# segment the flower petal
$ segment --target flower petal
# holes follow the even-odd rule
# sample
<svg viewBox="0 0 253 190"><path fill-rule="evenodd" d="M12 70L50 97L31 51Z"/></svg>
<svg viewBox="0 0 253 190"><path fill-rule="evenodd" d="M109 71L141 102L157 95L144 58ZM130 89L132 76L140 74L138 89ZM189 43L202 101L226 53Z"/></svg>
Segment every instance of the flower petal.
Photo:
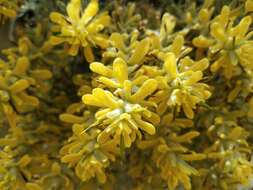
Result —
<svg viewBox="0 0 253 190"><path fill-rule="evenodd" d="M157 89L158 83L155 79L150 79L146 81L143 84L133 96L132 94L131 100L135 102L140 102L140 101L145 99L146 97L150 95Z"/></svg>
<svg viewBox="0 0 253 190"><path fill-rule="evenodd" d="M50 15L50 20L55 23L61 25L67 25L67 23L63 15L57 12L52 12Z"/></svg>
<svg viewBox="0 0 253 190"><path fill-rule="evenodd" d="M77 22L80 18L80 12L81 4L80 0L71 0L69 4L68 2L67 9L67 13L69 17L72 20L70 21L74 21Z"/></svg>
<svg viewBox="0 0 253 190"><path fill-rule="evenodd" d="M26 57L21 57L19 58L18 59L16 65L13 71L16 75L26 74L25 73L30 65L29 59Z"/></svg>
<svg viewBox="0 0 253 190"><path fill-rule="evenodd" d="M103 64L99 62L94 62L90 64L90 69L94 72L103 76L110 77L112 77L112 70L107 67Z"/></svg>
<svg viewBox="0 0 253 190"><path fill-rule="evenodd" d="M176 58L175 54L171 53L167 53L169 54L166 54L164 65L165 72L166 71L169 75L170 77L174 79L175 78L177 77L177 69Z"/></svg>
<svg viewBox="0 0 253 190"><path fill-rule="evenodd" d="M85 47L84 48L84 55L86 59L88 62L89 63L93 62L95 58L94 59L94 55L91 47L89 46Z"/></svg>
<svg viewBox="0 0 253 190"><path fill-rule="evenodd" d="M117 79L122 85L126 79L127 81L128 79L128 68L126 62L121 58L116 58L113 63L113 77Z"/></svg>
<svg viewBox="0 0 253 190"><path fill-rule="evenodd" d="M98 0L91 0L90 2L84 11L84 13L83 13L81 18L81 22L85 24L89 22L97 13L99 9L99 7Z"/></svg>
<svg viewBox="0 0 253 190"><path fill-rule="evenodd" d="M19 79L21 80L16 81L14 84L9 87L9 90L13 93L17 93L22 91L29 87L30 85L28 81L24 79Z"/></svg>
<svg viewBox="0 0 253 190"><path fill-rule="evenodd" d="M171 47L170 51L174 53L176 57L180 55L181 50L184 44L184 37L182 35L178 35L174 40Z"/></svg>
<svg viewBox="0 0 253 190"><path fill-rule="evenodd" d="M110 40L113 46L120 50L124 50L125 48L124 39L122 35L118 33L112 33L110 37Z"/></svg>
<svg viewBox="0 0 253 190"><path fill-rule="evenodd" d="M64 113L66 114L61 114L59 117L61 121L63 121L67 123L80 123L84 122L84 121L83 117L72 115L74 114L70 114Z"/></svg>
<svg viewBox="0 0 253 190"><path fill-rule="evenodd" d="M141 64L141 63L143 60L146 54L148 53L150 45L150 42L148 38L145 39L139 42L136 46L132 55L128 61L128 62L130 65Z"/></svg>

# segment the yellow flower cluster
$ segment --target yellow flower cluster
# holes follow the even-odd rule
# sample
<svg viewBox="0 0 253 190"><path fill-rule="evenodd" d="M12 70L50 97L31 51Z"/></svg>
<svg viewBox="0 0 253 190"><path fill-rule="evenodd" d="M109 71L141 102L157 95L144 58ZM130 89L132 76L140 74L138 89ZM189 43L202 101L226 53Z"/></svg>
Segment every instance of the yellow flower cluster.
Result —
<svg viewBox="0 0 253 190"><path fill-rule="evenodd" d="M81 0L72 0L67 6L66 10L68 15L67 17L57 12L53 12L49 15L51 20L59 26L53 31L59 33L59 35L50 37L50 41L53 45L57 45L66 42L69 46L67 49L68 53L73 56L77 55L80 48L83 48L84 55L87 61L90 62L94 61L94 56L91 47L95 47L98 46L102 48L107 48L108 44L105 34L98 33L104 29L104 28L110 24L110 18L106 12L96 15L99 9L98 0L92 0L84 11L82 10L81 5Z"/></svg>
<svg viewBox="0 0 253 190"><path fill-rule="evenodd" d="M221 11L220 14L213 19L210 24L210 34L201 35L193 39L193 44L198 48L204 49L209 48L209 57L215 57L215 60L210 69L214 73L220 70L226 78L229 79L241 72L247 72L252 73L252 69L253 67L251 62L252 50L252 39L251 41L252 32L249 31L252 20L251 16L244 16L238 24L238 15L231 10L228 6L224 6ZM246 4L247 5L246 9L250 9L249 7L251 1L247 1ZM246 11L249 12L249 10Z"/></svg>
<svg viewBox="0 0 253 190"><path fill-rule="evenodd" d="M164 65L165 77L158 77L162 84L162 87L155 98L159 103L159 108L158 112L162 112L166 111L167 107L171 106L176 107L177 112L179 112L181 107L182 107L185 114L188 118L193 119L194 115L193 109L196 109L196 105L201 102L205 102L205 100L209 98L211 94L209 90L209 86L204 83L198 82L202 79L203 75L202 71L206 69L209 64L207 59L203 59L195 62L188 57L186 57L180 60L180 63L177 64L177 61L174 53L169 53L165 55Z"/></svg>
<svg viewBox="0 0 253 190"><path fill-rule="evenodd" d="M0 139L0 145L6 147L0 151L0 161L1 165L0 170L0 189L9 189L13 190L17 189L34 190L40 190L58 188L66 188L72 190L74 186L67 175L64 167L63 167L54 159L49 158L54 156L52 153L56 151L56 145L59 141L53 136L59 135L59 130L54 126L52 124L34 121L34 115L28 115L24 117L20 116L18 118L17 126L11 129L12 133L5 137ZM41 141L45 142L43 144L37 143Z"/></svg>
<svg viewBox="0 0 253 190"><path fill-rule="evenodd" d="M18 9L18 0L11 0L13 1L5 0L1 0L0 3L0 22L3 22L5 18L5 17L10 18L15 18L17 14L16 10Z"/></svg>
<svg viewBox="0 0 253 190"><path fill-rule="evenodd" d="M207 156L213 163L212 167L208 170L202 172L209 178L215 182L213 184L207 181L206 184L209 188L214 188L229 189L230 183L239 184L247 184L249 179L252 177L252 165L247 158L250 154L250 146L247 141L249 134L245 129L237 124L237 119L241 117L243 113L239 111L227 112L229 111L224 110L222 116L218 114L214 119L214 123L210 126L207 132L208 139L215 139L215 141L212 140L213 144L205 150ZM222 176L223 180L221 181L218 179Z"/></svg>
<svg viewBox="0 0 253 190"><path fill-rule="evenodd" d="M28 93L28 89L29 90L35 89L38 93L39 91L47 93L49 86L43 82L48 79L52 78L52 73L47 69L38 69L32 66L28 57L28 53L31 43L27 38L21 38L19 41L19 45L17 48L4 50L3 52L9 59L7 63L1 60L0 65L1 70L0 73L0 91L1 97L0 101L1 105L1 109L11 126L15 126L15 109L20 113L24 113L30 111L39 105L39 99L36 97Z"/></svg>
<svg viewBox="0 0 253 190"><path fill-rule="evenodd" d="M112 190L116 189L145 190L179 189L192 190L236 190L251 187L253 175L252 153L253 133L253 33L252 29L253 7L253 0L236 0L230 3L226 1L205 0L202 4L196 1L185 1L184 5L175 1L160 0L158 4L148 3L144 0L126 4L120 1L78 0L61 1L56 0L49 4L41 2L43 16L47 15L44 19L38 20L34 17L35 26L21 25L23 33L18 34L16 46L1 51L0 66L0 190ZM12 7L12 2L0 0L0 15L15 16L16 7Z"/></svg>

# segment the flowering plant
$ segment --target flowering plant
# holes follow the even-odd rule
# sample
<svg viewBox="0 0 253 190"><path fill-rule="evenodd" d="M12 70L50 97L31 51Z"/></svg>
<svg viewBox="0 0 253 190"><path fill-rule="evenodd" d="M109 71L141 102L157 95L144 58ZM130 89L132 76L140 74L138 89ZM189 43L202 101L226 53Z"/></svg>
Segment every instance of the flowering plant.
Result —
<svg viewBox="0 0 253 190"><path fill-rule="evenodd" d="M136 190L192 190L233 190L252 189L253 169L252 151L253 143L253 33L252 28L253 0L218 1L213 0L197 1L168 1L164 0L150 1L142 0L131 3L121 0L106 1L92 0L55 0L49 3L32 0L14 1L0 0L0 20L10 18L13 47L1 50L0 59L0 190L123 190L127 189ZM37 14L35 10L40 10L44 18L33 16ZM25 6L30 8L21 16ZM34 23L30 25L25 22Z"/></svg>

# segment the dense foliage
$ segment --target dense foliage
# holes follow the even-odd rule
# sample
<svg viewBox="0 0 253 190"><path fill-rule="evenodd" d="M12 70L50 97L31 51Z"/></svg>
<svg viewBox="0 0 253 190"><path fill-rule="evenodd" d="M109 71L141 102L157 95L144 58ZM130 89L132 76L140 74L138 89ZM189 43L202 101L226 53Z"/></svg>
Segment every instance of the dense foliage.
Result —
<svg viewBox="0 0 253 190"><path fill-rule="evenodd" d="M0 0L0 19L2 26L7 23L11 27L9 37L14 46L1 50L0 61L0 190L118 190L122 189L143 190L180 190L222 190L251 189L253 181L253 161L252 157L253 129L253 0L216 1L212 0L198 1L190 0L186 1L146 0L135 1L61 0L46 1L26 0Z"/></svg>

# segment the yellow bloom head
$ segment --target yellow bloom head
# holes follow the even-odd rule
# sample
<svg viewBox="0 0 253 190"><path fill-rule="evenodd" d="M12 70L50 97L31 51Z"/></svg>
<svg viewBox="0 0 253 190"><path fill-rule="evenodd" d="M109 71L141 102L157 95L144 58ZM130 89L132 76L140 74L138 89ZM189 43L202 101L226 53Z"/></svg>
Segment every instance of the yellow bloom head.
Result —
<svg viewBox="0 0 253 190"><path fill-rule="evenodd" d="M81 0L71 0L67 6L67 12L68 16L66 17L58 12L54 12L50 14L51 21L58 25L60 34L57 36L53 36L50 38L50 42L55 45L59 44L64 42L64 43L68 44L67 50L68 54L74 56L78 53L80 48L84 48L83 50L87 61L90 62L94 61L94 56L91 47L97 47L105 48L108 46L108 42L104 35L100 33L104 28L110 24L110 16L105 12L97 15L99 8L98 0L91 0L85 10L82 10L81 4Z"/></svg>

